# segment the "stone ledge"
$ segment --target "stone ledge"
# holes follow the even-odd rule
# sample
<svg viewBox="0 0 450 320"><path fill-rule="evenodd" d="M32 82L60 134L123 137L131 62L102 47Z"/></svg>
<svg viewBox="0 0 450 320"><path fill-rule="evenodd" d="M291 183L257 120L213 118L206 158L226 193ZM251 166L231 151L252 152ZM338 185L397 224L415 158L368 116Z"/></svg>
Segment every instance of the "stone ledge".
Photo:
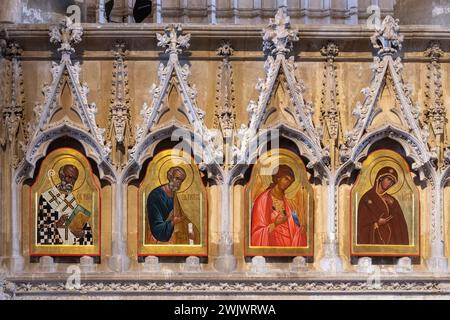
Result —
<svg viewBox="0 0 450 320"><path fill-rule="evenodd" d="M410 281L406 280L390 281L381 281L378 287L370 285L367 281L341 280L319 280L315 281L307 280L277 280L213 280L209 281L201 280L180 280L174 281L164 280L142 281L135 280L119 281L81 281L79 289L66 288L65 282L55 281L7 281L5 285L5 293L14 299L34 299L45 296L54 296L70 298L75 297L79 298L91 296L96 298L129 296L127 297L166 296L171 297L175 296L188 297L193 295L222 297L235 296L243 297L260 296L304 297L312 295L325 298L332 296L342 296L355 297L360 296L379 297L396 295L403 296L431 296L450 297L450 279L446 281Z"/></svg>
<svg viewBox="0 0 450 320"><path fill-rule="evenodd" d="M348 39L354 40L361 39L368 40L373 34L373 30L371 30L365 25L293 25L293 29L299 29L301 39ZM156 38L156 32L163 32L164 28L167 24L89 24L82 24L84 32L84 38L95 37L107 37L134 36L138 38ZM186 33L191 33L194 38L246 38L244 39L254 38L261 39L261 32L266 25L265 24L255 25L215 25L183 24L183 31ZM416 40L450 40L450 27L431 26L423 25L405 25L401 27L401 33L405 36L405 40L413 39ZM0 25L0 30L6 29L9 37L14 38L19 38L48 37L49 24L12 24L10 25Z"/></svg>

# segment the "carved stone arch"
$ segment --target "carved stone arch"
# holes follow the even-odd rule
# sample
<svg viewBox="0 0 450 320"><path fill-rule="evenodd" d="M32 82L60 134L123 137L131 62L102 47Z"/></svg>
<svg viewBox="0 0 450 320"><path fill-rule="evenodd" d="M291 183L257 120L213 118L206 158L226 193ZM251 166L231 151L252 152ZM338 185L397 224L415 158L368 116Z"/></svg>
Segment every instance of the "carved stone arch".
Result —
<svg viewBox="0 0 450 320"><path fill-rule="evenodd" d="M322 161L322 155L321 150L317 150L315 142L310 139L304 132L283 124L279 124L278 126L265 130L260 130L256 136L251 139L245 157L244 165L239 165L231 171L230 181L236 180L236 175L240 175L239 171L246 171L249 164L253 164L261 154L261 153L267 149L267 144L274 139L284 138L294 143L299 151L299 155L309 161L305 164L308 169L313 169L315 177L319 177L319 173L325 173L325 178L327 178L328 173L326 167ZM256 146L256 148L252 148L251 146ZM268 138L271 140L264 140Z"/></svg>
<svg viewBox="0 0 450 320"><path fill-rule="evenodd" d="M158 129L157 131L147 134L139 145L125 169L122 177L122 181L128 184L133 180L139 179L139 174L145 161L155 156L154 152L157 145L164 140L172 138L178 138L182 139L182 143L186 143L190 149L192 155L197 159L204 159L203 153L205 149L205 141L196 133L189 128L185 127L178 123L173 123L169 125ZM208 178L218 182L222 181L223 177L222 170L217 163L209 164L199 163L199 170L206 171ZM188 136L188 140L183 139L181 138Z"/></svg>
<svg viewBox="0 0 450 320"><path fill-rule="evenodd" d="M105 180L112 184L116 182L117 178L115 172L110 163L106 161L102 156L102 147L92 136L92 135L79 128L68 123L64 123L38 134L34 140L30 142L22 164L18 169L16 173L16 182L20 184L26 179L31 178L35 170L35 164L47 155L47 150L51 143L63 137L69 137L75 139L82 145L84 153L88 158L93 159L99 169L100 179Z"/></svg>
<svg viewBox="0 0 450 320"><path fill-rule="evenodd" d="M425 170L426 164L431 160L427 150L423 150L423 143L414 136L406 132L391 125L387 125L367 134L362 137L360 142L352 151L351 158L338 169L336 177L336 184L339 185L343 178L349 177L354 169L360 169L362 159L366 158L372 145L381 140L387 138L401 144L407 158L412 159L411 169L419 173L420 181L425 178L423 170Z"/></svg>
<svg viewBox="0 0 450 320"><path fill-rule="evenodd" d="M443 189L444 188L446 184L450 182L450 167L448 167L442 174L441 181L440 180L440 185Z"/></svg>
<svg viewBox="0 0 450 320"><path fill-rule="evenodd" d="M257 145L257 148L248 148L245 157L245 161L232 167L229 173L227 183L232 186L236 184L240 180L245 179L245 175L248 169L254 164L264 151L271 149L266 147L268 142L259 143L263 138L274 134L293 143L297 147L299 157L306 159L305 165L308 171L312 170L314 178L325 179L326 181L329 177L329 172L325 164L321 160L321 151L316 149L314 143L303 131L299 131L291 127L284 124L281 124L276 127L266 130L260 130L257 136L255 136L250 142L248 146Z"/></svg>

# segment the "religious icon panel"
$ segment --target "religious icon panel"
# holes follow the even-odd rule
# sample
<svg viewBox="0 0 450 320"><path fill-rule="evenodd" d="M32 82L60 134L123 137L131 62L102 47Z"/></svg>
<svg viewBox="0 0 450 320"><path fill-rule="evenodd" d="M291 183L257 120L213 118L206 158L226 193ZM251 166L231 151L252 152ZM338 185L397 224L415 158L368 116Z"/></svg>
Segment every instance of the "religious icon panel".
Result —
<svg viewBox="0 0 450 320"><path fill-rule="evenodd" d="M155 255L160 256L207 256L207 200L206 191L201 178L199 170L191 156L181 150L167 150L158 153L150 163L145 177L139 189L139 224L138 228L139 250L139 256Z"/></svg>
<svg viewBox="0 0 450 320"><path fill-rule="evenodd" d="M359 176L351 192L351 243L352 255L357 256L419 256L420 252L419 229L420 213L418 189L415 187L408 163L396 152L389 150L380 150L370 154L364 162Z"/></svg>
<svg viewBox="0 0 450 320"><path fill-rule="evenodd" d="M308 175L304 164L301 158L291 151L283 149L276 149L267 152L260 157L253 168L251 177L245 192L246 213L245 217L246 233L245 238L246 248L246 256L313 256L313 238L314 228L313 224L314 206L314 194L313 189L308 179Z"/></svg>
<svg viewBox="0 0 450 320"><path fill-rule="evenodd" d="M86 157L75 149L67 148L60 148L50 153L43 161L37 178L31 189L31 238L30 255L35 256L96 256L100 255L100 215L101 203L99 182L93 171L89 162Z"/></svg>

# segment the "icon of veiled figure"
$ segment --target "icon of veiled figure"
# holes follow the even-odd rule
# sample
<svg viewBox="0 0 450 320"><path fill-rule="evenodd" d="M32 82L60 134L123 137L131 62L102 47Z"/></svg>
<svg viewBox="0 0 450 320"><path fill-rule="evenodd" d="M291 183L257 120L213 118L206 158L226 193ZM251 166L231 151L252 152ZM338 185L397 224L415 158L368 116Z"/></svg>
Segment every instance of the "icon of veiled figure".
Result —
<svg viewBox="0 0 450 320"><path fill-rule="evenodd" d="M404 214L398 200L393 196L388 193L398 182L398 172L392 167L386 166L379 170L372 188L364 194L358 204L357 227L357 240L358 244L371 245L409 245L409 240L408 229Z"/></svg>

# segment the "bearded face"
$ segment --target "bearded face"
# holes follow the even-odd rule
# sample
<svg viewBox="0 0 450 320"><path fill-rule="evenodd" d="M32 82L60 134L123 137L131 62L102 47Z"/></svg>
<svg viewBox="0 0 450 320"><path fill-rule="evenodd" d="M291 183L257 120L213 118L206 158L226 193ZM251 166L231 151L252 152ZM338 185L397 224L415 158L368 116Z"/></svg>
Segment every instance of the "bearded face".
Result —
<svg viewBox="0 0 450 320"><path fill-rule="evenodd" d="M73 190L74 186L75 185L70 182L67 182L63 180L62 180L60 185L60 189L63 189L61 190L67 193L71 193Z"/></svg>
<svg viewBox="0 0 450 320"><path fill-rule="evenodd" d="M182 184L186 178L185 174L183 172L176 170L175 170L169 178L169 182L168 186L169 188L172 192L176 192L180 190Z"/></svg>
<svg viewBox="0 0 450 320"><path fill-rule="evenodd" d="M58 187L60 190L66 193L70 193L74 190L74 186L78 177L78 171L75 167L71 166L67 166L62 169L60 176L61 181Z"/></svg>

